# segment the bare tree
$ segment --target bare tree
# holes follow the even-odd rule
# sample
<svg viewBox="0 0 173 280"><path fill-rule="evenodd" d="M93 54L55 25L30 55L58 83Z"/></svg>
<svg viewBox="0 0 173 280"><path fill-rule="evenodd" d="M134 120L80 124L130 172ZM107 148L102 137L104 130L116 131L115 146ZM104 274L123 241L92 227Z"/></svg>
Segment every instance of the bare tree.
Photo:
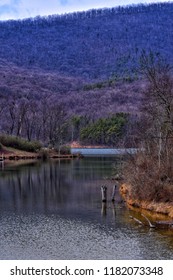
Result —
<svg viewBox="0 0 173 280"><path fill-rule="evenodd" d="M141 65L143 73L144 73L148 83L147 88L144 93L144 100L143 113L144 111L143 117L146 125L146 129L144 134L144 138L154 146L155 151L157 148L158 161L158 165L160 169L162 157L165 159L165 155L169 163L170 147L170 140L173 136L173 82L171 68L169 64L158 55L153 55L153 53L145 54L147 53L143 52L141 58ZM146 145L151 148L151 145Z"/></svg>
<svg viewBox="0 0 173 280"><path fill-rule="evenodd" d="M144 149L141 149L138 153L133 156L131 156L124 169L124 175L131 188L129 195L132 198L144 201L172 202L173 196L173 190L172 186L173 182L173 108L173 80L170 66L159 56L157 55L143 53L141 57L141 64L143 72L145 75L147 85L144 91L143 110L139 124L139 128L140 132L139 135Z"/></svg>
<svg viewBox="0 0 173 280"><path fill-rule="evenodd" d="M60 148L64 141L65 135L67 131L68 120L68 116L65 109L64 105L54 101L50 106L49 108L48 125L48 129L49 141L53 146L58 148L58 149L60 153Z"/></svg>
<svg viewBox="0 0 173 280"><path fill-rule="evenodd" d="M30 101L28 105L27 111L26 112L24 116L24 122L26 134L28 141L31 141L35 135L33 134L36 134L37 127L38 111L38 107L35 101Z"/></svg>

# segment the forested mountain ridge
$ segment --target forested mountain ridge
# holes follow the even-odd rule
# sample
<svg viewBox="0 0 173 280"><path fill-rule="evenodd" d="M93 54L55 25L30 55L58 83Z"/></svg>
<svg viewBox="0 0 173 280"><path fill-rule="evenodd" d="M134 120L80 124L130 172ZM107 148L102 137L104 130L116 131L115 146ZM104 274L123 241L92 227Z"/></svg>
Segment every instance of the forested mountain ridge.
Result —
<svg viewBox="0 0 173 280"><path fill-rule="evenodd" d="M146 80L141 76L139 62L142 53L151 53L151 61L155 54L158 60L158 52L164 58L169 59L170 65L173 64L172 48L173 42L173 35L172 31L173 23L173 4L169 3L161 4L142 5L107 9L93 10L85 12L69 14L60 16L56 15L15 21L11 20L0 23L0 132L6 134L22 137L30 140L41 140L45 145L60 146L65 143L76 140L82 140L86 143L110 145L117 145L123 143L134 146L134 142L140 122L139 115L143 99L143 92L147 86Z"/></svg>
<svg viewBox="0 0 173 280"><path fill-rule="evenodd" d="M41 93L42 97L47 94L55 93L60 94L65 94L70 91L76 91L82 88L83 80L63 75L56 72L45 71L39 68L35 68L29 69L23 67L19 67L14 64L3 59L0 59L0 95L6 95L8 91L9 93L13 94L17 93L24 96L28 94L32 95L37 96Z"/></svg>
<svg viewBox="0 0 173 280"><path fill-rule="evenodd" d="M39 67L45 70L56 71L67 75L92 79L106 79L112 76L136 76L136 69L138 66L138 59L142 49L150 49L155 52L159 52L166 57L173 63L172 53L173 37L172 29L173 25L173 3L157 3L159 4L141 5L106 9L92 10L85 12L74 13L65 15L54 15L46 17L39 17L28 19L13 21L15 20L3 21L0 22L0 57L19 66L28 68Z"/></svg>
<svg viewBox="0 0 173 280"><path fill-rule="evenodd" d="M5 103L6 110L11 105L7 102L14 99L15 101L23 99L37 103L44 99L47 103L52 99L56 103L63 104L70 115L86 115L94 120L101 117L106 117L111 115L116 112L122 112L138 114L142 96L141 90L145 87L145 83L140 81L135 81L131 83L114 82L112 83L108 80L97 83L88 83L83 79L65 76L56 72L47 71L47 72L41 69L28 69L14 65L13 63L9 63L1 59L0 62L0 107L2 111Z"/></svg>

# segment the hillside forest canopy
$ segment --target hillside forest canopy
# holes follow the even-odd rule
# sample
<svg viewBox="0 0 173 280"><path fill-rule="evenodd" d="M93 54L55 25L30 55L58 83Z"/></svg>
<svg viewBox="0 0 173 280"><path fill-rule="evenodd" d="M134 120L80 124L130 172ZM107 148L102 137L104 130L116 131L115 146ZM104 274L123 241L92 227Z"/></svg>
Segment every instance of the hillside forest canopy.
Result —
<svg viewBox="0 0 173 280"><path fill-rule="evenodd" d="M145 93L148 89L150 81L141 65L141 59L144 53L149 57L153 56L156 62L159 56L169 61L170 68L173 62L172 50L173 38L172 28L173 22L173 3L158 3L147 5L139 5L106 9L100 9L62 15L51 15L47 17L40 17L17 20L0 21L0 130L1 136L6 135L21 137L30 141L38 140L47 146L57 146L74 141L80 141L85 144L134 147L140 145L141 141L140 126L145 128L146 122L142 108L147 101ZM168 91L172 93L172 89Z"/></svg>

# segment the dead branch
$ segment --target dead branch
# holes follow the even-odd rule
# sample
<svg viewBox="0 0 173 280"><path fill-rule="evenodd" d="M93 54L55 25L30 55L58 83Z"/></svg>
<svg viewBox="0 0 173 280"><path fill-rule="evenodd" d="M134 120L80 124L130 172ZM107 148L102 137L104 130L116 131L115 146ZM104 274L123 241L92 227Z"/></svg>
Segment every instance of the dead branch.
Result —
<svg viewBox="0 0 173 280"><path fill-rule="evenodd" d="M156 226L152 224L148 218L143 214L141 214L147 221L150 227L151 228L155 228Z"/></svg>
<svg viewBox="0 0 173 280"><path fill-rule="evenodd" d="M136 218L132 216L129 216L129 217L137 222L142 225L144 225L141 221Z"/></svg>

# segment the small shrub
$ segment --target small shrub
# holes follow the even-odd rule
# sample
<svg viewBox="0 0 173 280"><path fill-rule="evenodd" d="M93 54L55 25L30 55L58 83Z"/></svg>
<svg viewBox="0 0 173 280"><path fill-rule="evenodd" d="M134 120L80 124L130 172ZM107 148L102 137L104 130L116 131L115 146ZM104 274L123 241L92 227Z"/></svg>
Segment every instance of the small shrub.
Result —
<svg viewBox="0 0 173 280"><path fill-rule="evenodd" d="M22 138L17 137L13 136L5 135L0 135L0 142L5 146L21 150L31 152L36 152L41 149L42 146L40 142L36 141L32 141L30 142Z"/></svg>
<svg viewBox="0 0 173 280"><path fill-rule="evenodd" d="M71 154L71 150L69 146L61 146L60 150L60 155L61 154L64 155ZM58 153L59 151L58 149L57 149L56 150Z"/></svg>
<svg viewBox="0 0 173 280"><path fill-rule="evenodd" d="M49 153L47 149L43 148L41 149L39 154L42 159L43 160L47 160L49 157Z"/></svg>
<svg viewBox="0 0 173 280"><path fill-rule="evenodd" d="M173 201L173 182L172 180L173 170L168 169L166 165L167 163L165 157L161 164L159 169L158 166L158 157L154 153L148 154L144 152L140 152L133 156L130 156L124 165L123 172L126 184L131 186L130 197L132 199L137 199L143 201L163 202L168 201Z"/></svg>

